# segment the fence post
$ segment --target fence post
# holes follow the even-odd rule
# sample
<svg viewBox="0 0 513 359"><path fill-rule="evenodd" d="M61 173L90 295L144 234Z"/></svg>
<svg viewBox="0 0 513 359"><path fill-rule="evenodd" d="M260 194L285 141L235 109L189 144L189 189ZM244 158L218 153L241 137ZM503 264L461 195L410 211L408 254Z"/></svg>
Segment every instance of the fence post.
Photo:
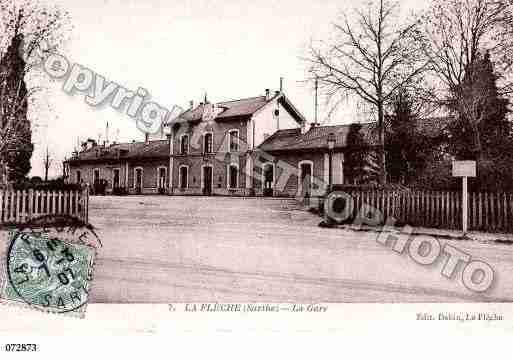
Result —
<svg viewBox="0 0 513 359"><path fill-rule="evenodd" d="M21 192L21 196L20 201L21 199L20 208L20 219L21 223L24 223L26 219L26 211L25 204L26 194L26 190L22 190Z"/></svg>
<svg viewBox="0 0 513 359"><path fill-rule="evenodd" d="M484 195L484 222L485 230L489 228L490 224L490 215L489 200L489 196L488 192L485 192Z"/></svg>
<svg viewBox="0 0 513 359"><path fill-rule="evenodd" d="M497 229L499 230L503 228L503 218L502 213L503 215L502 202L502 193L497 193L496 197L496 201L497 219Z"/></svg>
<svg viewBox="0 0 513 359"><path fill-rule="evenodd" d="M4 208L3 204L4 196L4 190L2 189L0 189L0 223L3 223L4 219Z"/></svg>
<svg viewBox="0 0 513 359"><path fill-rule="evenodd" d="M86 185L84 189L84 217L83 221L86 223L90 223L88 221L88 214L89 196L89 185L87 182Z"/></svg>
<svg viewBox="0 0 513 359"><path fill-rule="evenodd" d="M513 217L513 193L509 193L508 196L508 216L509 218ZM509 228L513 230L513 221L510 220L508 223L509 223Z"/></svg>
<svg viewBox="0 0 513 359"><path fill-rule="evenodd" d="M55 211L56 215L60 215L60 190L57 190L55 194Z"/></svg>
<svg viewBox="0 0 513 359"><path fill-rule="evenodd" d="M51 195L51 214L56 214L56 194L55 190L52 190Z"/></svg>
<svg viewBox="0 0 513 359"><path fill-rule="evenodd" d="M478 193L474 192L472 194L472 218L473 216L472 223L472 229L474 229L475 230L477 226L477 194Z"/></svg>
<svg viewBox="0 0 513 359"><path fill-rule="evenodd" d="M442 221L441 220L442 216L441 215L441 211L440 207L441 207L440 193L439 191L435 191L435 223L437 227L443 226L442 225Z"/></svg>
<svg viewBox="0 0 513 359"><path fill-rule="evenodd" d="M427 213L428 215L427 208L426 204L427 202L427 197L426 193L427 193L424 189L421 193L420 201L419 216L419 217L421 221L421 226L426 227L427 225Z"/></svg>
<svg viewBox="0 0 513 359"><path fill-rule="evenodd" d="M44 205L43 207L44 215L48 215L49 213L49 192L47 191L42 191L42 195L44 196Z"/></svg>
<svg viewBox="0 0 513 359"><path fill-rule="evenodd" d="M495 216L495 197L493 192L491 193L490 194L490 221L491 219L490 228L494 229L495 227L496 229L497 219Z"/></svg>
<svg viewBox="0 0 513 359"><path fill-rule="evenodd" d="M503 193L503 214L504 226L504 230L507 230L508 228L508 214L507 197L507 193Z"/></svg>
<svg viewBox="0 0 513 359"><path fill-rule="evenodd" d="M421 213L424 213L424 220L423 227L429 227L429 191L422 191L422 209Z"/></svg>
<svg viewBox="0 0 513 359"><path fill-rule="evenodd" d="M450 224L450 228L453 229L454 229L455 225L455 193L454 191L450 191L449 194L449 206Z"/></svg>
<svg viewBox="0 0 513 359"><path fill-rule="evenodd" d="M75 215L78 217L80 217L79 206L78 207L79 203L79 195L80 191L75 191Z"/></svg>
<svg viewBox="0 0 513 359"><path fill-rule="evenodd" d="M69 198L70 205L69 214L72 216L76 214L75 211L74 201L75 197L75 191L71 190L73 191L70 191L70 200Z"/></svg>
<svg viewBox="0 0 513 359"><path fill-rule="evenodd" d="M28 192L27 215L27 219L30 221L32 217L33 203L33 189L29 189Z"/></svg>
<svg viewBox="0 0 513 359"><path fill-rule="evenodd" d="M9 203L9 222L14 221L13 210L14 212L14 191L10 190L12 191L9 191L10 202Z"/></svg>
<svg viewBox="0 0 513 359"><path fill-rule="evenodd" d="M411 224L412 226L416 226L418 225L417 220L417 213L418 195L418 191L416 190L413 191L412 206L412 215L413 221Z"/></svg>

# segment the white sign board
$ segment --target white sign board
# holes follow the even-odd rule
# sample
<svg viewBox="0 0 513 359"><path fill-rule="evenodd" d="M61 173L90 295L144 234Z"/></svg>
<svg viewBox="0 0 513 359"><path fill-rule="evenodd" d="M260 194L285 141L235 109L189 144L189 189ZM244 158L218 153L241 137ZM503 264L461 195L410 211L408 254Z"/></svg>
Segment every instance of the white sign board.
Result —
<svg viewBox="0 0 513 359"><path fill-rule="evenodd" d="M453 161L452 164L452 173L453 177L476 177L476 161Z"/></svg>

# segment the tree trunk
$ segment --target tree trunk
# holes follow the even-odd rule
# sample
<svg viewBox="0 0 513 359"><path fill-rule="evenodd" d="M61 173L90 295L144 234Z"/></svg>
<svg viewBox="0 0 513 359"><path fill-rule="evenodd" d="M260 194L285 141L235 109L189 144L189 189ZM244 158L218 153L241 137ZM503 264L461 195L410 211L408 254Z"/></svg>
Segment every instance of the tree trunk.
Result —
<svg viewBox="0 0 513 359"><path fill-rule="evenodd" d="M382 185L386 184L386 177L387 179L386 170L386 162L385 143L385 139L384 116L384 106L381 101L378 105L378 122L380 142L379 147L379 162L380 162L379 166L380 168L379 181Z"/></svg>

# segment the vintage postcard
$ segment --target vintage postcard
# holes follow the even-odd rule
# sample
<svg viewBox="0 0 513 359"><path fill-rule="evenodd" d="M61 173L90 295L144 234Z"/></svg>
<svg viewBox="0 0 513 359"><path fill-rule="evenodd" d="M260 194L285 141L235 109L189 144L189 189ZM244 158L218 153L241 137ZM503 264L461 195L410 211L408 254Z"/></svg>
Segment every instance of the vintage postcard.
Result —
<svg viewBox="0 0 513 359"><path fill-rule="evenodd" d="M513 134L513 2L509 0L338 0L259 2L224 0L0 0L0 319L0 333L8 335L80 335L193 333L202 331L364 333L363 327L386 328L390 323L410 333L425 330L512 334L513 312ZM41 342L0 341L2 352L41 351Z"/></svg>

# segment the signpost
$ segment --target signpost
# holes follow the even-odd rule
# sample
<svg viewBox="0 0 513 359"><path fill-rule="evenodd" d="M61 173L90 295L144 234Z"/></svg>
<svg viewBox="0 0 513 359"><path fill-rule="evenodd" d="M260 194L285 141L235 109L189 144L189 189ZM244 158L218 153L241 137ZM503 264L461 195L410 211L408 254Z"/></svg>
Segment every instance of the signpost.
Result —
<svg viewBox="0 0 513 359"><path fill-rule="evenodd" d="M463 234L466 234L468 230L468 177L476 177L476 161L453 161L452 165L452 171L453 177L462 177L463 181L462 198L462 208Z"/></svg>

